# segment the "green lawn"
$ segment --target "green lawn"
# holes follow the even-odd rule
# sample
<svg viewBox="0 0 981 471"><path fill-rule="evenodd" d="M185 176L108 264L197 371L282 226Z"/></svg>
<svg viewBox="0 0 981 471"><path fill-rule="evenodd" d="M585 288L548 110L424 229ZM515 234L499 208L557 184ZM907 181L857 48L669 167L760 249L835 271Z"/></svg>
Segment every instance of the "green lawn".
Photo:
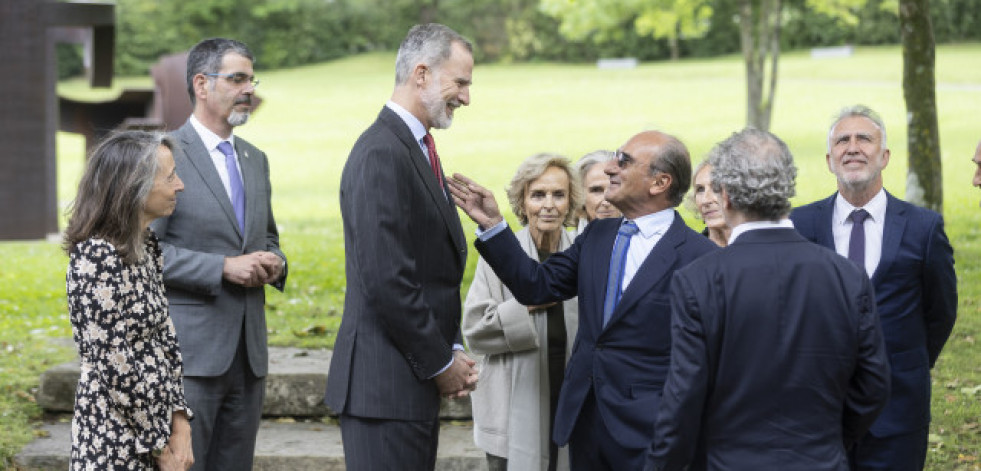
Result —
<svg viewBox="0 0 981 471"><path fill-rule="evenodd" d="M471 107L458 110L453 129L435 134L447 173L463 172L497 191L499 201L505 201L503 189L519 161L534 153L551 150L575 158L596 148L614 149L639 130L655 128L677 135L689 146L696 162L717 142L743 126L745 113L743 65L735 56L718 59L646 64L632 70L597 70L594 66L553 64L478 65L475 71ZM303 68L260 72L263 107L238 133L269 153L274 191L273 203L292 270L285 295L270 289L268 314L271 342L282 345L330 346L340 318L344 296L343 242L337 197L341 169L351 145L392 92L394 54L371 54ZM970 187L973 164L969 161L979 138L977 115L981 94L981 45L953 45L938 48L938 98L945 177L945 213L960 280L960 319L935 371L932 439L929 470L978 470L981 450L981 356L978 352L981 255L981 192ZM834 190L834 180L824 162L826 131L831 117L844 105L862 102L880 111L887 124L893 160L885 172L886 188L903 197L906 171L905 114L901 85L901 50L897 47L858 48L851 58L812 60L806 50L783 54L772 128L794 151L800 171L797 205L827 196ZM38 375L47 366L71 358L71 348L55 347L45 339L71 336L63 299L66 258L52 242L0 242L0 440L0 466L34 434L31 423L40 414L33 401ZM59 198L63 206L72 198L83 160L83 143L77 136L59 135ZM62 83L62 92L77 97L112 96L88 91L82 82ZM116 81L131 86L149 85L146 77ZM477 259L471 250L465 291ZM472 239L473 224L464 225Z"/></svg>

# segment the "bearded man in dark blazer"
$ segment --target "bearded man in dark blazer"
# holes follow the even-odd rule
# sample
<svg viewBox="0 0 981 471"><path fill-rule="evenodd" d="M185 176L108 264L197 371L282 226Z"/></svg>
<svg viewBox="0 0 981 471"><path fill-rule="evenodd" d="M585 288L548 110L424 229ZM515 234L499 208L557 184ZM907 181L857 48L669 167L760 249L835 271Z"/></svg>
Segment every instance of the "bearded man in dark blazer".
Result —
<svg viewBox="0 0 981 471"><path fill-rule="evenodd" d="M402 43L396 59L396 86L392 96L375 121L355 143L342 173L340 199L344 230L347 285L344 312L329 371L325 403L339 414L347 469L434 469L439 430L440 395L463 396L475 387L477 376L473 361L463 353L459 325L461 318L460 286L466 262L466 243L458 217L449 195L430 128L448 129L457 108L468 104L473 64L471 43L445 25L429 24L413 26Z"/></svg>
<svg viewBox="0 0 981 471"><path fill-rule="evenodd" d="M185 185L172 216L157 219L151 226L160 239L164 260L164 277L170 309L184 361L184 382L188 404L195 415L191 428L195 470L251 469L257 432L260 421L268 363L264 306L266 283L282 291L286 278L286 258L279 246L279 236L272 210L269 165L265 153L231 132L249 119L256 82L253 72L253 55L243 43L229 39L205 39L193 47L188 56L187 83L194 111L186 124L172 133L180 148L173 153L178 173Z"/></svg>
<svg viewBox="0 0 981 471"><path fill-rule="evenodd" d="M814 245L797 233L787 216L795 186L796 167L788 147L773 134L749 128L718 144L709 155L712 183L727 223L732 230L727 248L696 261L675 273L671 291L672 319L671 365L654 428L656 437L646 469L659 471L714 470L849 471L847 450L863 435L884 405L889 392L889 368L869 280L858 267L828 249Z"/></svg>
<svg viewBox="0 0 981 471"><path fill-rule="evenodd" d="M843 109L828 131L827 165L837 179L838 192L830 197L795 209L790 216L796 228L804 237L854 260L871 279L892 372L892 389L889 402L866 436L851 450L852 470L857 471L917 471L923 469L927 453L931 398L931 369L938 359L955 323L958 300L953 251L946 235L941 214L897 199L883 188L882 172L890 158L885 126L877 113L865 106L857 105Z"/></svg>

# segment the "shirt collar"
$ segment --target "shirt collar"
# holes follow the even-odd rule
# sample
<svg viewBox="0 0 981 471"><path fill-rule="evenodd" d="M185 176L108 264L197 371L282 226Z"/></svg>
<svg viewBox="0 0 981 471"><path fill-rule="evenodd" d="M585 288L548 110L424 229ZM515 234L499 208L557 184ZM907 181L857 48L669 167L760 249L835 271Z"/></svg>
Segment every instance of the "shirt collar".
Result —
<svg viewBox="0 0 981 471"><path fill-rule="evenodd" d="M640 235L646 239L666 232L674 220L674 208L668 208L663 210L636 218L633 221L638 227Z"/></svg>
<svg viewBox="0 0 981 471"><path fill-rule="evenodd" d="M881 223L884 219L887 203L887 198L883 187L868 203L861 208L866 210L869 214L873 222ZM853 211L859 208L854 206L839 194L835 197L834 220L836 224L843 225Z"/></svg>
<svg viewBox="0 0 981 471"><path fill-rule="evenodd" d="M427 133L427 130L420 120L407 110L393 101L387 101L386 106L398 115L405 123L409 127L410 131L417 142L421 141Z"/></svg>
<svg viewBox="0 0 981 471"><path fill-rule="evenodd" d="M216 149L221 142L226 140L234 147L234 134L230 134L227 139L223 139L206 127L192 114L189 119L189 121L201 139L206 149L210 152Z"/></svg>
<svg viewBox="0 0 981 471"><path fill-rule="evenodd" d="M762 221L753 221L740 224L732 229L728 242L729 246L736 240L738 236L748 231L766 229L780 229L789 228L793 230L794 226L791 220L786 218L775 221L766 220Z"/></svg>

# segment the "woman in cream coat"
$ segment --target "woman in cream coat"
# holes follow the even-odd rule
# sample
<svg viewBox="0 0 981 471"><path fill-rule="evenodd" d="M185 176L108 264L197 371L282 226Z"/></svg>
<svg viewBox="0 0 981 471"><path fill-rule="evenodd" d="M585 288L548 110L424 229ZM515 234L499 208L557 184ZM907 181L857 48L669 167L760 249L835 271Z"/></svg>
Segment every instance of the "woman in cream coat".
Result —
<svg viewBox="0 0 981 471"><path fill-rule="evenodd" d="M544 306L527 306L519 304L482 258L480 259L465 302L462 329L469 347L475 353L484 355L479 369L481 379L472 395L475 443L487 453L489 470L568 470L568 455L566 449L559 449L550 441L554 413L567 359L573 345L577 324L577 298ZM573 238L563 227L576 223L575 210L582 205L581 188L566 158L552 154L535 154L521 164L507 191L512 209L526 228L515 234L528 255L539 261L570 246Z"/></svg>

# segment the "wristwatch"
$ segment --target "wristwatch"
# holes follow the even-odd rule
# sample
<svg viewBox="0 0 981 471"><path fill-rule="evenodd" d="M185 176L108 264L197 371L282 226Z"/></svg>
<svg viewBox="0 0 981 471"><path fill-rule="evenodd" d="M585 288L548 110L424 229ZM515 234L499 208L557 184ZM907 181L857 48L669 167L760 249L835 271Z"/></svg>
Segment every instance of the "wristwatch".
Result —
<svg viewBox="0 0 981 471"><path fill-rule="evenodd" d="M151 451L151 455L155 458L159 458L166 451L167 447L167 445L162 446L164 447L158 449L154 449Z"/></svg>

